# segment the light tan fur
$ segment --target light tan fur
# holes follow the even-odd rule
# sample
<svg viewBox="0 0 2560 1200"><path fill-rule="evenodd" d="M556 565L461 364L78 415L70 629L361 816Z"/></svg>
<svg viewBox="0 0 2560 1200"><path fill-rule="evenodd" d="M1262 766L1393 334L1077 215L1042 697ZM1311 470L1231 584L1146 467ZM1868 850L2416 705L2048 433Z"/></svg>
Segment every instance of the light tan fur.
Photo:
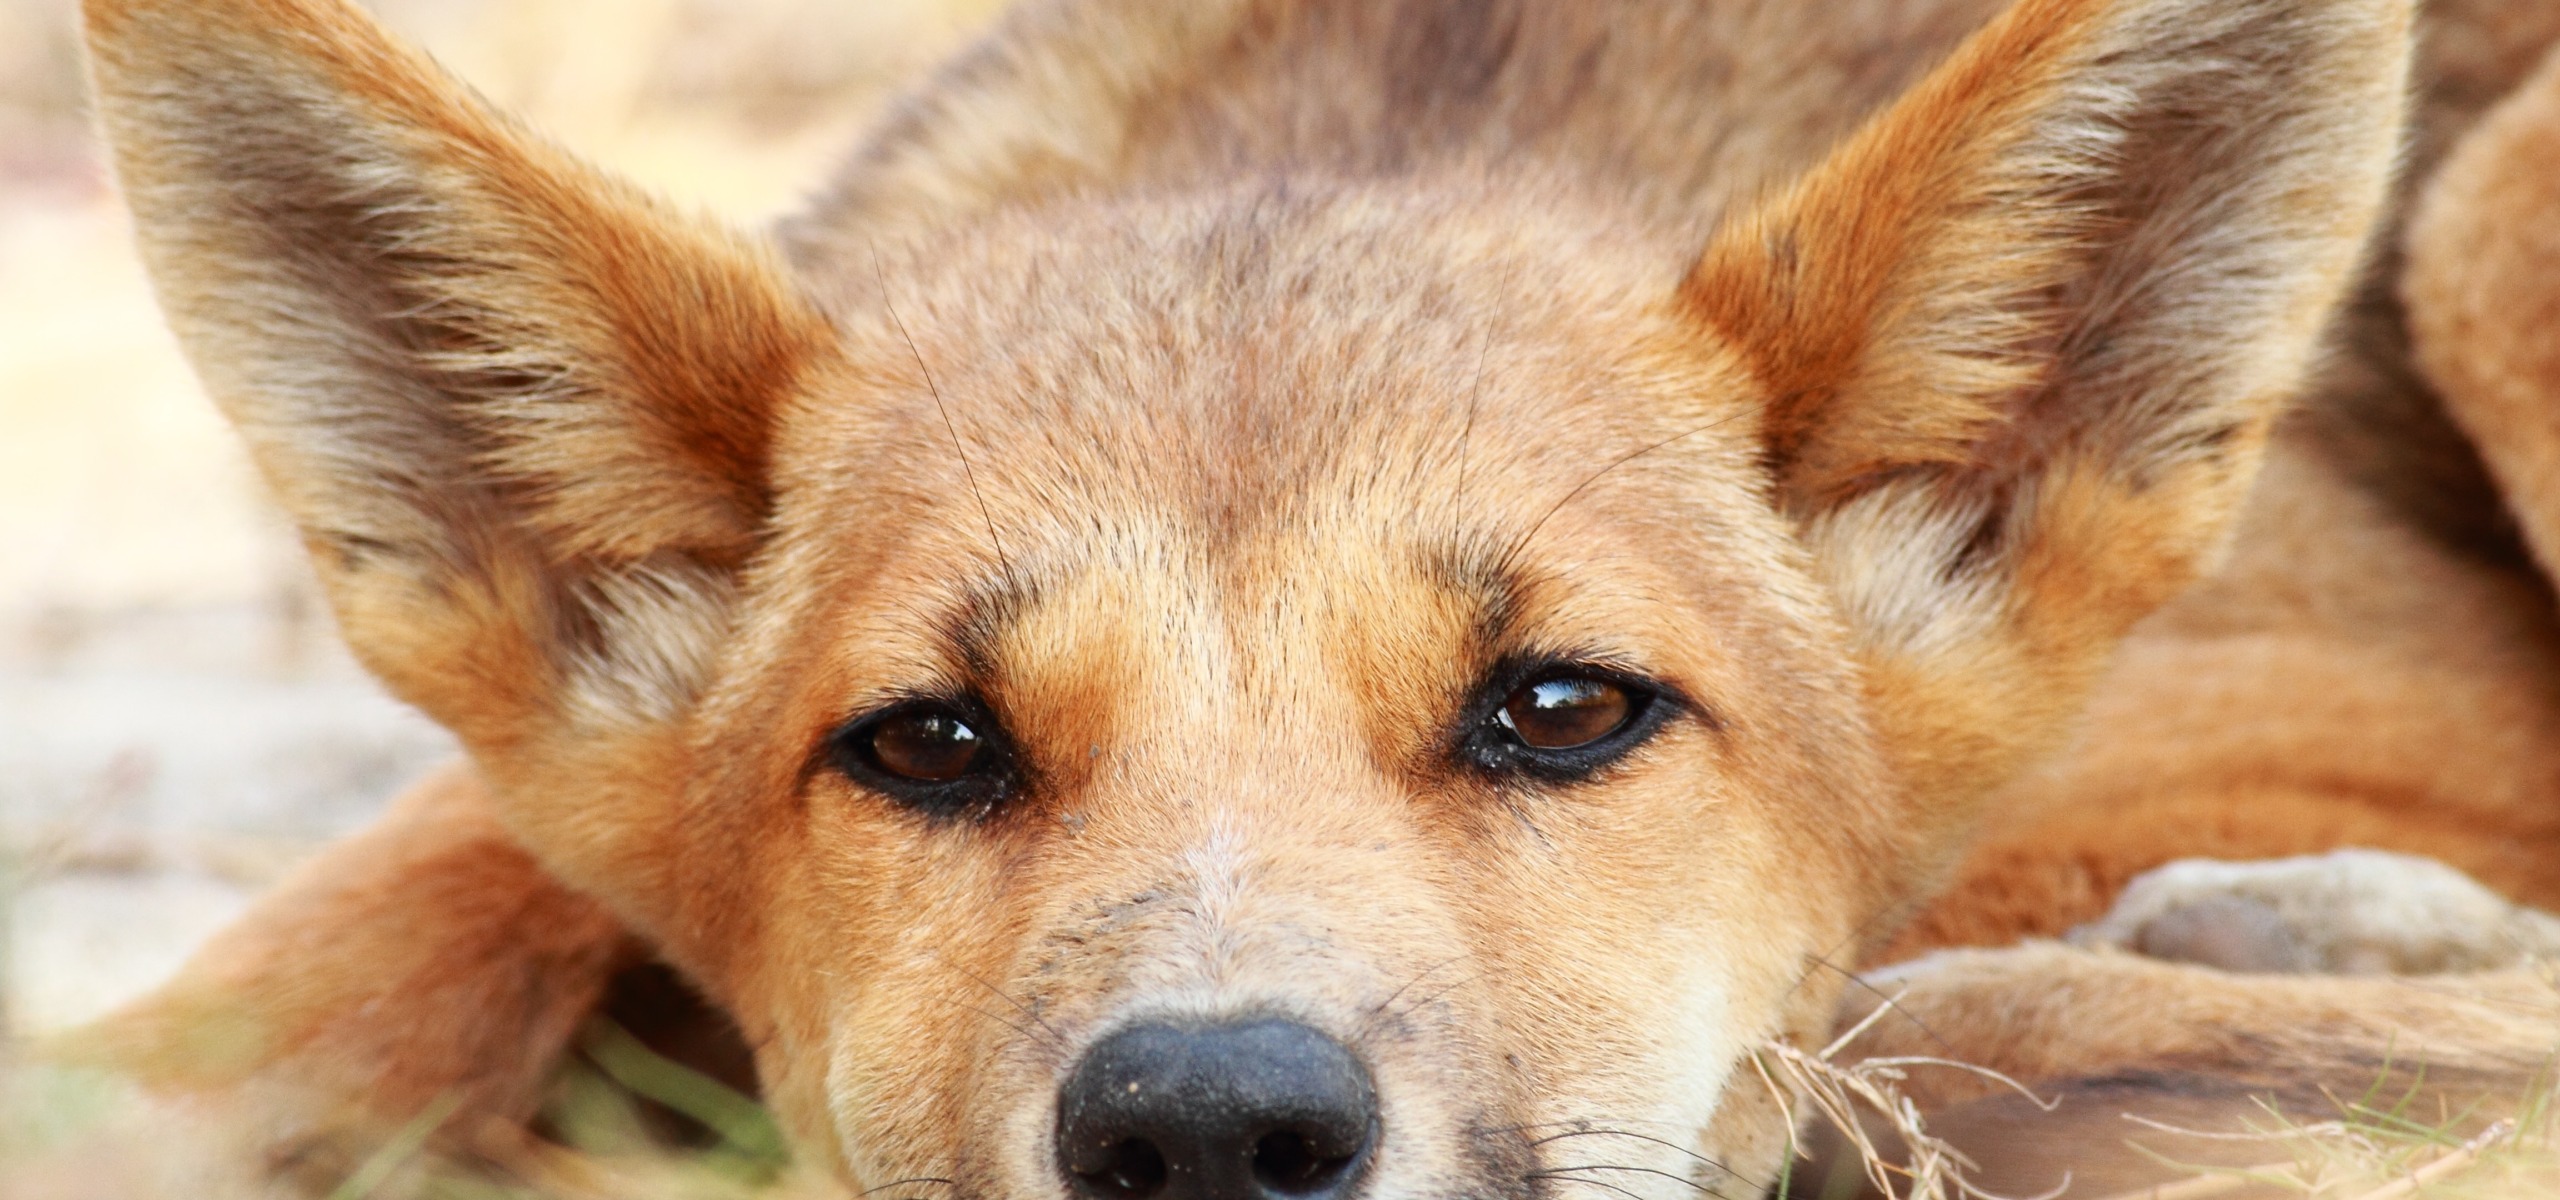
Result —
<svg viewBox="0 0 2560 1200"><path fill-rule="evenodd" d="M2560 144L2560 55L2555 55L2463 141L2429 188L2411 232L2411 266L2405 287L2421 363L2443 394L2454 417L2478 445L2501 489L2510 496L2524 538L2547 572L2560 561L2560 424L2551 400L2560 394L2560 345L2549 335L2560 317L2560 234L2552 223L2560 208L2560 173L2548 169Z"/></svg>
<svg viewBox="0 0 2560 1200"><path fill-rule="evenodd" d="M2470 418L2460 373L2495 342L2438 334L2430 388L2409 359L2400 306L2401 236L2394 222L2320 385L2285 423L2222 569L2133 632L2095 694L2073 750L2010 787L2000 802L2010 823L1979 847L1955 887L1906 931L1889 958L1944 945L1993 945L2061 933L2100 916L2131 877L2180 857L2271 858L2363 845L2427 854L2459 867L2519 901L2560 910L2560 644L2548 583L2516 543L2515 528L2545 522L2516 463L2497 472L2511 506L2467 495L2475 440L2489 459L2550 452L2528 390L2508 383L2513 423L2487 428ZM2449 148L2560 39L2560 7L2517 0L2433 4L2423 32L2410 179L2431 182ZM2547 225L2524 206L2434 200L2430 209L2464 222L2469 245L2509 244ZM2494 308L2529 330L2534 294L2521 267L2498 292L2474 286L2471 304ZM2422 333L2446 320L2444 302L2413 294L2409 320ZM2467 148L2457 161L2514 161L2515 179L2541 179L2518 159ZM2440 435L2439 393L2472 436ZM2464 249L2464 263L2511 261Z"/></svg>
<svg viewBox="0 0 2560 1200"><path fill-rule="evenodd" d="M2049 859L2102 833L1962 858L1984 817L2084 819L2072 771L2117 778L2110 718L2171 678L2188 630L2314 582L2360 620L2459 602L2513 618L2465 643L2525 680L2547 638L2515 586L2448 567L2365 602L2355 590L2435 546L2297 453L2250 487L2391 202L2411 21L2399 0L2045 0L1801 5L1109 0L1028 5L883 120L827 197L768 241L672 213L525 132L336 0L88 0L100 110L170 319L307 538L351 644L394 690L458 732L475 761L276 899L88 1049L198 1098L278 1095L282 1137L407 1120L424 1088L462 1086L464 1121L520 1121L580 1010L641 944L734 1017L798 1150L857 1189L929 1175L965 1197L1058 1195L1053 1096L1080 1049L1133 1015L1282 1011L1350 1041L1377 1075L1385 1133L1366 1191L1386 1197L1764 1186L1789 1133L1745 1058L1765 1037L1821 1038L1847 975L1953 876L1957 889L1902 945L2025 934L2098 914L2134 854L2072 876ZM1454 723L1492 672L1537 655L1599 663L1663 682L1680 710L1632 757L1569 787L1486 777L1454 759ZM996 811L944 819L903 809L824 766L831 731L902 695L977 694L1017 739L1029 782ZM502 976L541 984L481 1001L493 1042L412 1037L403 1023L443 994L382 979ZM467 861L508 904L451 904L351 956L284 952L449 885ZM2142 976L2085 953L2050 958L2052 973L2213 992L2195 967ZM216 1011L252 1051L207 1064L188 1039ZM1602 1140L1616 1178L1593 1179L1547 1130ZM2239 522L2237 565L2152 620L2213 563ZM2194 742L2208 801L2230 802L2234 776ZM564 914L507 961L524 910ZM2523 802L2482 795L2484 820L2516 825ZM2143 1029L2048 1067L2081 1072ZM2475 734L2535 743L2499 710Z"/></svg>

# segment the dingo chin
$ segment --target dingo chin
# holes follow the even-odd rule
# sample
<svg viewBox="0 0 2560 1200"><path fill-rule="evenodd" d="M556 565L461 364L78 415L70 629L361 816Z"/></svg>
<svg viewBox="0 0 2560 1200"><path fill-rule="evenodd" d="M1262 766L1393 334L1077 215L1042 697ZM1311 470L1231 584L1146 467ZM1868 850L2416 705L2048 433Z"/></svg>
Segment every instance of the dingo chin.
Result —
<svg viewBox="0 0 2560 1200"><path fill-rule="evenodd" d="M983 1200L1345 1200L1763 1189L1789 1143L1787 1104L1748 1059L1769 1038L1826 1041L1844 979L1953 873L1992 796L2064 743L2122 635L2210 566L2386 210L2411 47L2407 0L1959 0L1903 5L1276 0L1034 2L889 114L822 201L771 235L720 228L637 193L513 122L339 0L87 0L99 108L168 318L304 537L349 642L376 676L460 736L471 757L299 878L99 1043L165 1087L261 1105L283 1142L446 1103L456 1130L524 1119L552 1062L618 970L662 960L734 1022L797 1153L856 1190L919 1179ZM204 1024L229 1029L237 1054L188 1054Z"/></svg>

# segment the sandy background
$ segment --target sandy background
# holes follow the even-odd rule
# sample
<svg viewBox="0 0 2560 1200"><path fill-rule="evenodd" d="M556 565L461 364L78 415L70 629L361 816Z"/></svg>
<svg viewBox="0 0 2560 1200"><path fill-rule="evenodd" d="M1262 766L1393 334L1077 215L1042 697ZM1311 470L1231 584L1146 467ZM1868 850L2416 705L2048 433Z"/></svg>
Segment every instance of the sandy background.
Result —
<svg viewBox="0 0 2560 1200"><path fill-rule="evenodd" d="M83 110L72 0L0 0L0 1030L20 1037L76 1023L153 984L265 884L328 838L361 825L402 782L453 751L443 732L381 693L339 649L289 534L264 502L239 448L196 386L155 311ZM526 114L571 146L672 196L752 223L786 210L822 177L874 104L980 21L995 0L379 0L378 11L504 105Z"/></svg>

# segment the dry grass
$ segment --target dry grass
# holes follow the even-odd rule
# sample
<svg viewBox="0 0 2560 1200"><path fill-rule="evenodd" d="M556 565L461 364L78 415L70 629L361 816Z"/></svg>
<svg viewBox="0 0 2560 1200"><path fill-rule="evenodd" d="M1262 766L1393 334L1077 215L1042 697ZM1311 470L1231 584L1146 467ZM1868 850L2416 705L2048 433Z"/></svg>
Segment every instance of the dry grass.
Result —
<svg viewBox="0 0 2560 1200"><path fill-rule="evenodd" d="M2521 1090L2511 1115L2483 1123L2477 1112L2424 1111L2425 1072L2401 1073L2386 1065L2375 1085L2357 1097L2331 1097L2332 1114L2311 1120L2268 1104L2240 1130L2222 1131L2175 1129L2143 1121L2159 1133L2256 1147L2249 1167L2224 1167L2157 1159L2168 1182L2091 1200L2225 1200L2231 1198L2298 1196L2320 1200L2508 1200L2560 1196L2560 1079L2547 1074ZM1984 1190L1968 1178L1980 1165L1930 1132L1925 1117L1899 1088L1915 1066L1974 1072L2050 1108L2031 1088L1994 1071L1941 1058L1878 1058L1844 1062L1837 1056L1891 1006L1880 1006L1865 1021L1817 1052L1780 1041L1767 1042L1752 1060L1761 1080L1799 1120L1835 1129L1862 1171L1868 1192L1895 1200L2049 1200L2078 1195L2068 1181L2037 1197L2006 1197ZM1827 1200L1839 1186L1837 1173L1811 1183ZM1797 1183L1791 1164L1774 1191L1788 1195ZM2394 1092L2384 1082L2407 1080Z"/></svg>
<svg viewBox="0 0 2560 1200"><path fill-rule="evenodd" d="M2025 1085L1996 1071L1936 1057L1876 1057L1844 1062L1839 1054L1896 1007L1883 1004L1820 1050L1807 1052L1786 1041L1768 1041L1751 1060L1760 1082L1772 1092L1799 1129L1809 1120L1819 1120L1840 1133L1863 1169L1868 1185L1888 1200L2009 1200L1975 1186L1968 1176L1981 1165L1928 1131L1925 1116L1900 1088L1914 1067L1941 1067L1971 1072L2016 1092L2042 1107L2051 1107ZM1878 1142L1879 1128L1900 1144L1889 1147ZM1788 1192L1791 1175L1774 1190Z"/></svg>
<svg viewBox="0 0 2560 1200"><path fill-rule="evenodd" d="M2424 1079L2423 1074L2395 1094L2378 1084L2362 1096L2333 1098L2334 1115L2312 1121L2267 1106L2245 1131L2211 1135L2176 1130L2186 1137L2211 1136L2266 1146L2267 1156L2250 1169L2179 1167L2191 1176L2174 1192L2163 1189L2105 1200L2208 1200L2253 1189L2345 1200L2395 1200L2421 1194L2446 1200L2503 1200L2560 1195L2560 1088L2549 1078L2537 1081L2517 1098L2516 1113L2481 1124L2476 1113L2423 1111L2418 1100Z"/></svg>

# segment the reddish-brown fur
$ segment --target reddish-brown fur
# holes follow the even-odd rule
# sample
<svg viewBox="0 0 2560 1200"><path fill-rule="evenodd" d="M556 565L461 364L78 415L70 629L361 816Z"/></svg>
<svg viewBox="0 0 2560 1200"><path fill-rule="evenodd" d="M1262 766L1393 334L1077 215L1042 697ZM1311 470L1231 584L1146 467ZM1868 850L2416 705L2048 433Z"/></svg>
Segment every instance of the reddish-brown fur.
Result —
<svg viewBox="0 0 2560 1200"><path fill-rule="evenodd" d="M2367 838L2499 874L2342 780L2358 758L2459 791L2434 738L2543 750L2540 586L2471 565L2277 426L2388 209L2410 17L2398 0L2043 0L1796 6L1301 0L1030 5L888 116L825 199L768 243L677 216L523 131L335 0L89 0L101 109L171 321L308 539L350 642L387 684L459 733L475 760L265 906L157 998L92 1035L91 1050L183 1094L280 1096L269 1138L406 1120L426 1090L461 1085L469 1119L520 1120L571 1026L637 944L676 966L740 1023L771 1103L808 1159L859 1187L928 1174L973 1197L1055 1192L1048 1105L1077 1049L1131 1014L1277 1009L1342 1032L1372 1062L1386 1105L1379 1194L1544 1195L1561 1160L1522 1130L1645 1131L1609 1147L1632 1189L1763 1181L1787 1131L1742 1058L1764 1038L1821 1035L1845 976L1952 877L1956 885L1895 951L2062 931L2142 867L2203 848L2260 856ZM1457 768L1450 724L1500 663L1544 653L1658 678L1687 704L1635 757L1580 786L1524 788ZM2240 1028L2280 1027L2321 993L2040 949L2035 960L1943 960L1914 987L2121 985L2104 1040L2052 1023L1944 1022L1974 1047L2030 1036L2060 1079L2194 1046L2193 1019L2144 995L2217 995ZM828 771L819 748L844 720L902 695L966 690L1001 714L1032 770L1021 797L982 818L929 820ZM2456 647L2492 665L2443 727L2394 725L2409 747L2366 756L2353 705L2432 686L2407 672L2355 691L2341 640L2388 628L2403 667L2441 666L2449 643L2415 614L2450 604L2497 616ZM2534 864L2533 761L2457 797ZM2487 2L2440 19L2438 75L2525 38ZM381 984L423 977L480 997L482 1040L436 1036L446 992ZM2125 785L2195 825L2150 843L2127 837ZM459 887L492 898L391 927L375 914ZM205 1061L190 1038L208 1023L248 1032L247 1055ZM2050 826L1963 858L1983 819ZM2273 632L2240 648L2212 636L2247 616ZM539 978L515 1005L478 988Z"/></svg>
<svg viewBox="0 0 2560 1200"><path fill-rule="evenodd" d="M2496 340L2447 326L2452 304L2413 293L2411 315L2421 334L2436 328L2431 389L2408 358L2397 286L2402 255L2397 224L2383 235L2374 275L2349 313L2323 384L2277 431L2268 468L2221 571L2137 628L2096 694L2076 750L2012 786L2001 801L2015 825L1978 848L1960 883L1905 933L1892 957L1939 945L2000 945L2024 936L2054 936L2103 912L2126 879L2177 857L2266 858L2358 845L2398 848L2450 861L2525 903L2560 908L2560 641L2546 581L2514 543L2513 524L2543 524L2530 473L2499 459L2551 453L2553 439L2530 414L2534 384L2504 383L2509 413L2496 425L2470 416L2464 377L2495 357ZM2433 181L2449 147L2560 38L2560 7L2499 0L2432 5L2424 25L2410 179ZM2478 203L2436 199L2436 228L2462 222L2464 246L2509 245L2543 227L2526 203ZM2531 269L2519 266L2493 288L2471 282L2468 304L2532 329ZM2475 442L2490 459L2509 505L2465 499ZM2438 394L2470 435L2447 448L2436 438ZM2486 129L2456 162L2510 161L2492 149ZM2461 263L2529 262L2465 250ZM2480 169L2448 167L2445 191Z"/></svg>
<svg viewBox="0 0 2560 1200"><path fill-rule="evenodd" d="M339 1142L338 1106L357 1096L383 1114L418 1113L447 1102L466 1115L524 1118L538 1105L549 1071L521 1062L528 1046L561 1047L595 1011L611 978L646 954L602 906L555 883L499 827L478 782L457 766L418 784L371 829L338 845L263 899L258 918L225 931L203 949L193 970L144 1009L90 1036L85 1052L120 1061L173 1092L221 1095L225 1116L261 1125L271 1165L323 1187L352 1166L363 1147Z"/></svg>

